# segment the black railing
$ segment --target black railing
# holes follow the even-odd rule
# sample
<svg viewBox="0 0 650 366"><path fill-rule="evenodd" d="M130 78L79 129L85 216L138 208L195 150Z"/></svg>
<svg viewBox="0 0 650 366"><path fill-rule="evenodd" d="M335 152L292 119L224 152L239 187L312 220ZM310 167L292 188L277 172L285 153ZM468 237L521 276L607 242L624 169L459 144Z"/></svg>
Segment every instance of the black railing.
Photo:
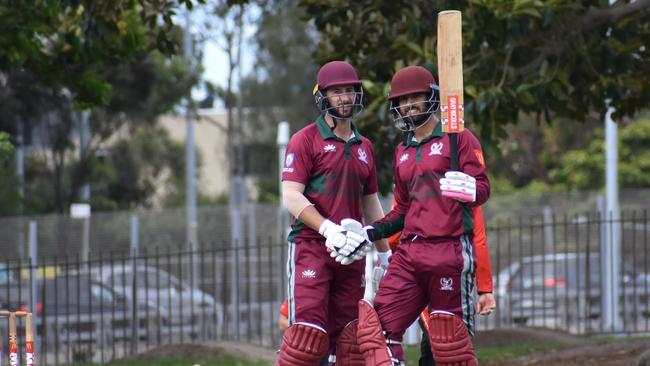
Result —
<svg viewBox="0 0 650 366"><path fill-rule="evenodd" d="M35 318L38 358L41 364L67 364L75 362L105 362L128 355L169 344L227 340L239 340L270 347L277 347L281 336L277 323L278 310L286 292L286 245L269 244L257 239L258 246L221 249L204 249L196 253L156 249L153 253L145 251L137 256L121 253L100 254L88 261L66 257L45 260L35 267L16 262L5 263L6 281L0 281L0 308L32 310ZM239 268L239 279L233 275L235 267ZM5 324L0 324L0 331L7 332Z"/></svg>
<svg viewBox="0 0 650 366"><path fill-rule="evenodd" d="M24 309L32 311L35 317L38 361L44 365L94 361L101 363L169 344L229 340L239 340L269 347L277 347L282 335L277 325L278 309L286 293L286 244L275 240L256 239L254 247L245 242L233 249L228 243L204 244L198 252L185 252L169 249L142 250L139 255L112 252L92 254L89 260L65 256L43 259L34 267L20 261L8 261L0 269L0 308L9 310ZM479 318L478 329L519 326L543 326L581 334L628 333L650 333L650 243L648 239L649 220L646 212L622 213L620 220L605 220L595 215L519 219L500 222L487 227L498 310L487 318ZM618 315L613 322L603 312L603 257L601 253L613 228L619 228L621 261L617 303ZM0 324L1 334L7 334L6 325Z"/></svg>
<svg viewBox="0 0 650 366"><path fill-rule="evenodd" d="M646 211L622 212L620 219L604 218L596 214L541 217L503 221L487 228L493 268L495 294L499 305L494 317L481 319L481 326L490 328L509 326L539 326L558 329L581 334L632 333L648 333L650 320L650 242L648 238L649 219ZM610 243L617 232L618 262L610 262L611 254ZM605 287L608 272L617 270L618 282ZM616 303L606 301L618 292Z"/></svg>

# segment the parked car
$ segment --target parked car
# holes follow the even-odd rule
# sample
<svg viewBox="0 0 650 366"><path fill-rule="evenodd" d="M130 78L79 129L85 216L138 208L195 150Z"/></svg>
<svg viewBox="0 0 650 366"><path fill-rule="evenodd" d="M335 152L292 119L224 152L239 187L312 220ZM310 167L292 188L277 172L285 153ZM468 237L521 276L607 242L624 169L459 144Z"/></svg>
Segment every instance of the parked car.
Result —
<svg viewBox="0 0 650 366"><path fill-rule="evenodd" d="M13 292L22 293L24 297L15 297L7 303L13 303L12 310L25 309L34 309L36 335L42 351L66 353L68 349L74 354L85 352L89 354L94 350L111 345L120 338L128 340L132 338L134 326L142 333L154 325L152 319L145 316L147 304L141 305L136 317L136 325L132 324L133 314L124 296L94 279L89 274L77 273L67 273L51 278L36 280L36 301L33 308L30 303L30 288L16 280ZM19 321L19 335L24 333L24 324ZM0 327L6 333L4 322Z"/></svg>
<svg viewBox="0 0 650 366"><path fill-rule="evenodd" d="M219 326L222 322L223 311L221 305L216 302L213 296L195 287L190 286L162 269L151 266L137 266L134 271L134 267L129 265L114 265L101 268L95 268L91 271L101 282L132 302L134 295L137 303L146 302L152 305L151 316L155 317L162 316L165 321L159 325L163 334L174 333L181 333L193 339L199 337L214 337ZM135 272L135 291L134 288L134 274Z"/></svg>
<svg viewBox="0 0 650 366"><path fill-rule="evenodd" d="M601 273L599 253L561 253L523 257L500 272L496 280L500 320L502 324L510 323L534 325L546 325L569 324L600 319L601 315ZM636 272L628 265L624 265L619 287L619 310L626 319L633 320L643 316L643 298L647 299L648 287L640 280L644 276Z"/></svg>

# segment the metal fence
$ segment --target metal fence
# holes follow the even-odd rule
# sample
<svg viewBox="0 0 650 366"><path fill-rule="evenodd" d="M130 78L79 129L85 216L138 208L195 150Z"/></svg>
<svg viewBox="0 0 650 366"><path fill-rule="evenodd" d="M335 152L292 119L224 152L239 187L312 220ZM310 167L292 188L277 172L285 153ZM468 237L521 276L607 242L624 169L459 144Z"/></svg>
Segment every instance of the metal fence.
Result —
<svg viewBox="0 0 650 366"><path fill-rule="evenodd" d="M277 323L278 309L286 294L286 244L272 237L249 239L237 243L224 240L203 241L196 252L183 251L173 246L143 246L136 256L127 247L117 251L114 247L94 251L88 260L82 260L80 254L41 256L37 265L18 259L11 253L4 253L6 258L0 265L0 308L14 309L27 308L35 313L38 360L42 365L92 361L101 363L163 345L209 341L240 340L269 347L277 347L281 338ZM600 334L611 333L650 334L650 242L648 238L650 222L647 211L623 211L620 220L609 220L596 213L554 216L543 215L495 221L487 227L498 310L487 318L478 317L478 330L522 326L541 326L581 334ZM615 226L620 232L620 278L613 291L604 286L601 277L608 263L601 253L607 242L607 235ZM607 319L603 301L616 294L617 317Z"/></svg>
<svg viewBox="0 0 650 366"><path fill-rule="evenodd" d="M278 310L286 292L286 245L260 239L254 247L245 244L236 249L224 249L225 244L214 242L195 253L175 251L170 248L143 251L135 257L128 252L99 253L86 262L78 256L55 256L34 266L18 261L7 262L0 269L0 309L29 309L33 311L37 335L37 353L40 364L67 364L77 362L105 362L164 345L227 340L239 340L270 347L277 347L281 336L277 321ZM7 334L6 326L2 324L2 334Z"/></svg>

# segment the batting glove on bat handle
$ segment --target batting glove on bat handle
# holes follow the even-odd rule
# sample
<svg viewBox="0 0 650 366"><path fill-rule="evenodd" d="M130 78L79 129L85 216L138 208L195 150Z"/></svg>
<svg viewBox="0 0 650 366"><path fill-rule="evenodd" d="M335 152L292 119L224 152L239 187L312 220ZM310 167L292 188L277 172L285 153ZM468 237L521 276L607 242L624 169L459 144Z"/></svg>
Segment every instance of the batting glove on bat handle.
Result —
<svg viewBox="0 0 650 366"><path fill-rule="evenodd" d="M476 179L462 172L456 171L450 171L445 173L445 177L440 179L440 184L441 194L446 197L452 198L462 202L474 202L476 199Z"/></svg>

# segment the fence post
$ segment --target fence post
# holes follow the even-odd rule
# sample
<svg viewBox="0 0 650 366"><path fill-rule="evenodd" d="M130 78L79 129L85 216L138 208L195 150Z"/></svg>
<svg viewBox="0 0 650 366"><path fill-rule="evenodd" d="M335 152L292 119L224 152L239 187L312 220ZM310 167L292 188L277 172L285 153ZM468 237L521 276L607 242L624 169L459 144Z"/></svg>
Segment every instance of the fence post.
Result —
<svg viewBox="0 0 650 366"><path fill-rule="evenodd" d="M543 210L544 230L544 243L545 253L553 253L553 244L554 246L553 239L553 230L555 229L552 225L553 212L550 206L544 206Z"/></svg>
<svg viewBox="0 0 650 366"><path fill-rule="evenodd" d="M37 251L38 247L37 228L37 223L35 220L31 220L29 224L29 236L28 240L29 246L30 270L30 309L33 316L33 324L36 324L37 320L36 319L38 315L36 307L37 301L37 263ZM38 349L40 344L33 345ZM37 337L37 339L41 339L41 337Z"/></svg>
<svg viewBox="0 0 650 366"><path fill-rule="evenodd" d="M137 352L137 344L139 341L138 329L139 330L137 295L138 290L137 287L137 258L139 254L139 219L137 215L132 215L131 218L131 238L130 236L132 267L132 290L131 313L131 337L132 337L130 353L132 355Z"/></svg>

